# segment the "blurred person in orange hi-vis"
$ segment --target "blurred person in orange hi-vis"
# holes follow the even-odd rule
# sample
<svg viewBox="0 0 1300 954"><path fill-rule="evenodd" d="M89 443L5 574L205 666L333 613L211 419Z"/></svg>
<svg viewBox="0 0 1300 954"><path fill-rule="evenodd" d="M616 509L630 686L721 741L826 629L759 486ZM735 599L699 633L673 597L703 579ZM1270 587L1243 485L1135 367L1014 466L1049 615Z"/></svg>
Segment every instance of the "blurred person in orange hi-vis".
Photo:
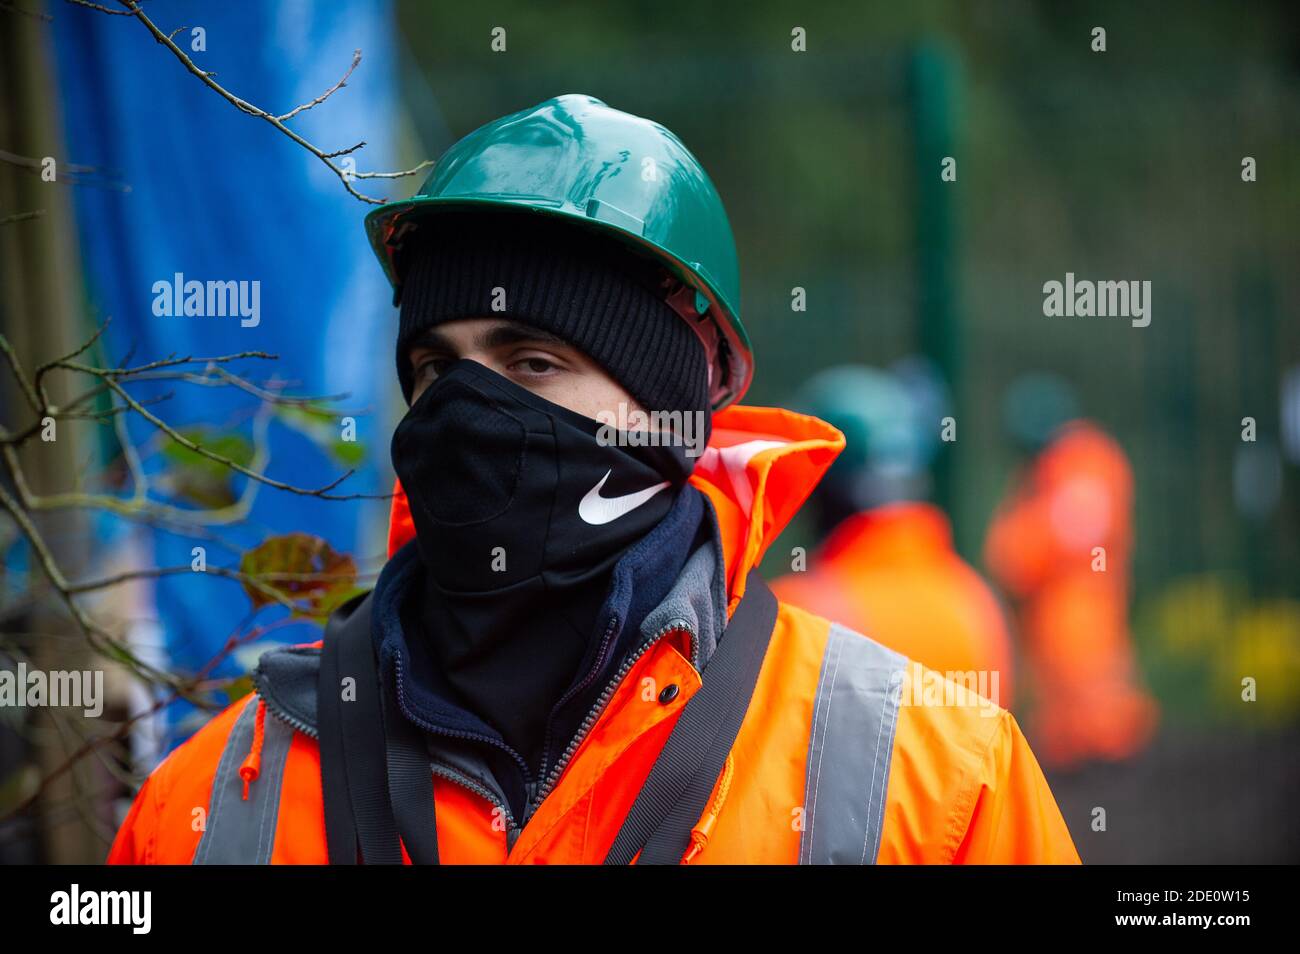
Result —
<svg viewBox="0 0 1300 954"><path fill-rule="evenodd" d="M989 585L954 550L951 524L942 510L928 501L931 464L940 448L945 388L926 360L909 357L888 371L854 365L829 368L809 379L795 398L794 407L820 416L845 434L847 446L809 500L821 544L805 564L772 585L781 598L851 627L930 668L964 682L994 702L1007 707L1012 699L1013 653L1004 613Z"/></svg>
<svg viewBox="0 0 1300 954"><path fill-rule="evenodd" d="M1080 418L1073 389L1056 375L1037 373L1016 378L1005 395L1003 414L1006 431L1028 458L994 515L985 544L985 563L992 576L1017 600L1022 656L1035 692L1034 737L1044 763L1066 769L1094 759L1118 761L1133 756L1149 742L1159 717L1157 704L1142 687L1128 623L1129 579L1133 532L1134 482L1128 459L1120 445L1097 424Z"/></svg>

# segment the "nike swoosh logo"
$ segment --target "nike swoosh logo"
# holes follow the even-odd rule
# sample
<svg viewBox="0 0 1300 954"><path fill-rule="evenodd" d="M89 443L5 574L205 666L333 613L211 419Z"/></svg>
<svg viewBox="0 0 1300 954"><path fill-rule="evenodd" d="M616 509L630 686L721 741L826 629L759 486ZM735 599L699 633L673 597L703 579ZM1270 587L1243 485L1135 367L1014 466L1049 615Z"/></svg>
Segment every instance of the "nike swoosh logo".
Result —
<svg viewBox="0 0 1300 954"><path fill-rule="evenodd" d="M609 470L594 487L585 494L579 505L578 512L581 519L591 525L603 525L623 516L640 506L662 490L670 486L670 482L665 481L640 491L618 497L608 498L600 496L600 491L613 471Z"/></svg>

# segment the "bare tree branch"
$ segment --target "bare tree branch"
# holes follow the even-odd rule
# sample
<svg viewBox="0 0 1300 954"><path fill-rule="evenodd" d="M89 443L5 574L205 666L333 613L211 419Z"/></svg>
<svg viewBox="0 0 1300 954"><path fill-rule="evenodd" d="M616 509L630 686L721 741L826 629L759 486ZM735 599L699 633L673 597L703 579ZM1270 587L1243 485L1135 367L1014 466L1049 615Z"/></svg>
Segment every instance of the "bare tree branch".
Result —
<svg viewBox="0 0 1300 954"><path fill-rule="evenodd" d="M347 80L361 61L361 49L356 49L352 61L342 78L320 96L307 103L300 105L289 112L276 117L278 121L285 122L302 112L306 111L322 103L339 89L346 85Z"/></svg>
<svg viewBox="0 0 1300 954"><path fill-rule="evenodd" d="M201 575L205 574L238 581L259 588L264 581L287 582L350 582L356 579L356 574L333 574L278 572L261 573L254 576L230 568L209 566L203 571L195 571L189 564L179 566L159 567L122 572L102 579L69 585L68 591L75 594L93 591L117 585L130 580L156 578L167 576L189 574ZM275 599L287 608L294 609L293 602L282 598L273 588L265 587L262 591L268 596Z"/></svg>
<svg viewBox="0 0 1300 954"><path fill-rule="evenodd" d="M124 192L132 191L130 184L123 181L114 173L110 173L93 166L65 162L59 165L60 173L53 181L62 184L89 185ZM19 155L0 149L0 161L30 173L39 175L45 169L45 159Z"/></svg>
<svg viewBox="0 0 1300 954"><path fill-rule="evenodd" d="M398 178L414 175L433 164L432 160L427 160L410 169L391 173L358 173L336 164L331 160L349 154L363 147L364 141L342 150L328 152L316 146L286 126L287 119L323 101L344 84L360 60L360 51L355 51L353 62L341 81L320 97L285 114L277 115L262 109L230 92L212 78L215 73L201 69L173 40L174 34L165 34L144 12L136 0L118 0L127 9L123 11L112 10L88 0L67 0L71 3L118 15L134 15L154 37L156 41L170 50L186 69L212 90L232 105L248 115L264 120L323 162L339 179L346 191L361 201L375 205L383 204L385 200L361 193L352 184L352 178Z"/></svg>
<svg viewBox="0 0 1300 954"><path fill-rule="evenodd" d="M38 395L36 390L28 379L25 370L21 365L6 337L0 333L0 353L4 354L24 395L38 416L40 416L45 404Z"/></svg>
<svg viewBox="0 0 1300 954"><path fill-rule="evenodd" d="M43 217L46 213L44 209L38 209L19 213L14 213L0 218L0 225L4 225L33 219Z"/></svg>
<svg viewBox="0 0 1300 954"><path fill-rule="evenodd" d="M121 16L128 16L132 14L131 10L124 11L116 10L100 4L95 3L90 0L68 0L68 2L81 6L96 10L110 15Z"/></svg>
<svg viewBox="0 0 1300 954"><path fill-rule="evenodd" d="M208 459L226 466L240 474L267 485L296 494L339 500L359 499L374 496L361 494L335 495L327 493L356 472L350 469L323 487L310 490L267 477L219 454L213 452L187 438L148 410L134 398L113 377L106 377L105 381L114 392L144 418L180 445ZM86 367L62 362L61 366L84 371Z"/></svg>
<svg viewBox="0 0 1300 954"><path fill-rule="evenodd" d="M128 356L116 365L101 352L106 322L69 354L37 364L31 375L1 334L0 351L22 394L17 419L0 422L0 515L0 548L24 539L37 572L28 575L25 590L12 600L5 593L6 609L55 607L52 631L39 637L73 641L120 665L158 696L147 709L128 718L107 735L95 737L81 725L56 718L53 733L41 730L59 750L56 767L0 819L11 819L50 793L49 786L87 757L100 760L107 774L129 783L105 746L122 741L139 721L182 698L210 712L221 708L213 694L233 681L212 679L214 669L237 648L280 626L302 625L302 612L323 612L359 578L350 556L332 553L322 562L318 549L286 555L281 539L235 566L207 566L203 575L240 582L251 598L251 613L196 675L160 670L121 635L120 620L98 617L103 605L91 595L139 580L194 573L192 566L140 567L138 561L112 563L96 578L69 580L77 575L60 566L39 513L79 508L99 509L138 523L180 528L179 532L204 533L204 528L247 521L260 486L331 500L386 499L392 495L330 493L355 472L350 469L321 488L304 488L268 477L270 420L284 420L327 445L335 438L317 434L318 417L326 422L335 410L320 405L347 395L317 397L285 394L281 380L256 381L228 363L243 359L275 359L274 355L253 351L210 357L172 355L133 366ZM340 79L315 98L277 116L227 91L174 41L187 27L164 34L143 11L139 0L116 0L124 10L90 0L67 0L77 6L119 17L134 17L198 79L241 112L262 119L327 165L353 197L374 205L384 201L357 191L355 179L394 179L416 174L432 165L431 161L397 172L353 172L350 156L366 146L365 140L336 151L324 151L285 124L323 103L348 84L362 58L358 49ZM250 451L246 436L247 408L237 415L240 436L232 454L218 453L200 430L173 427L155 407L173 396L136 396L136 382L172 380L205 387L233 387L257 399ZM49 421L90 421L114 429L121 454L104 480L78 449L65 469L72 472L70 493L32 493L19 450L36 440ZM0 151L0 161L29 172L44 171L47 161ZM100 171L94 167L60 162L58 180L74 183ZM267 605L289 609L285 618L250 630L246 629ZM147 437L133 441L126 425L130 414L137 414L154 428ZM57 810L84 812L85 786L74 775L73 798ZM159 488L150 488L151 458L166 453L169 470L152 476ZM0 217L0 225L41 217L43 209ZM193 510L164 501L166 493L177 490L178 502L197 501L201 508ZM0 10L51 20L1 0ZM62 390L63 375L75 376L79 387ZM330 572L277 572L278 565L300 571L317 567ZM190 453L221 466L220 470L190 459ZM191 452L172 458L172 443Z"/></svg>
<svg viewBox="0 0 1300 954"><path fill-rule="evenodd" d="M171 674L154 668L137 659L131 651L113 636L89 618L67 590L68 584L42 536L16 501L0 482L0 505L9 512L32 548L43 571L60 596L66 608L82 630L91 646L105 656L121 662L142 678L171 685L177 682Z"/></svg>

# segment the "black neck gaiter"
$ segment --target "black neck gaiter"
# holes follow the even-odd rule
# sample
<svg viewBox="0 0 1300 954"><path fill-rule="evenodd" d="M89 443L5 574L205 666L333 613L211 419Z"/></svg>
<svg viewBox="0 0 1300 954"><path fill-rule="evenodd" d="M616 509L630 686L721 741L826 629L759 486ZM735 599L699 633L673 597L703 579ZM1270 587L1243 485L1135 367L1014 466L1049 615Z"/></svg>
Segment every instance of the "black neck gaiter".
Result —
<svg viewBox="0 0 1300 954"><path fill-rule="evenodd" d="M599 639L602 627L595 617L605 597L611 571L621 554L665 517L692 467L681 447L638 447L602 442L599 422L545 400L472 360L457 361L419 396L393 434L392 462L408 499L426 579L414 614L433 660L466 707L500 731L506 743L536 772L550 710L571 683L592 639Z"/></svg>

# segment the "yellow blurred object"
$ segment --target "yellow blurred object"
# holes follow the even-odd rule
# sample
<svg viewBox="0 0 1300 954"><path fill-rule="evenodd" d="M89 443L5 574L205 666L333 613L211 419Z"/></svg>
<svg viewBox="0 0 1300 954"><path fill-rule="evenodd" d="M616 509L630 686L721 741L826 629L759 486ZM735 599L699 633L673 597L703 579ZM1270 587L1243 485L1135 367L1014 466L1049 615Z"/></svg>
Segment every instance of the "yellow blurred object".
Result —
<svg viewBox="0 0 1300 954"><path fill-rule="evenodd" d="M1221 687L1231 694L1227 697L1240 705L1258 707L1262 715L1272 720L1292 715L1300 708L1300 601L1276 600L1258 604L1243 611L1235 620L1229 631L1231 640L1225 651L1214 655L1214 684L1216 691ZM1248 677L1255 679L1255 702L1242 702L1242 680Z"/></svg>
<svg viewBox="0 0 1300 954"><path fill-rule="evenodd" d="M1230 628L1234 605L1241 599L1237 589L1216 576L1202 575L1181 579L1163 590L1155 602L1154 613L1161 648L1178 655L1202 655L1219 645Z"/></svg>

